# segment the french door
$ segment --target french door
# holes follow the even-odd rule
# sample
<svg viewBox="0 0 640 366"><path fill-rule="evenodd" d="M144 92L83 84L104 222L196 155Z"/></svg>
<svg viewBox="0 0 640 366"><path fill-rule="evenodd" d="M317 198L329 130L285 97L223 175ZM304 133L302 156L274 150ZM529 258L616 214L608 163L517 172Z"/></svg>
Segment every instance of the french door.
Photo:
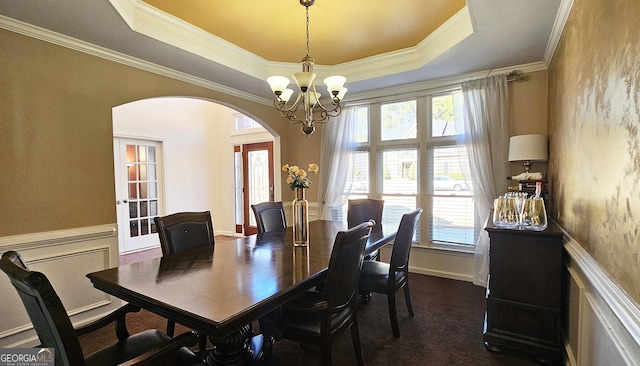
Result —
<svg viewBox="0 0 640 366"><path fill-rule="evenodd" d="M250 207L253 204L274 200L273 146L273 142L262 142L242 145L242 162L243 190L244 234L249 235L257 233L257 228L254 215Z"/></svg>
<svg viewBox="0 0 640 366"><path fill-rule="evenodd" d="M120 138L114 138L114 168L116 188L116 205L120 253L132 252L159 245L159 240L153 218L158 216L163 200L161 196L162 188L161 143L154 141Z"/></svg>

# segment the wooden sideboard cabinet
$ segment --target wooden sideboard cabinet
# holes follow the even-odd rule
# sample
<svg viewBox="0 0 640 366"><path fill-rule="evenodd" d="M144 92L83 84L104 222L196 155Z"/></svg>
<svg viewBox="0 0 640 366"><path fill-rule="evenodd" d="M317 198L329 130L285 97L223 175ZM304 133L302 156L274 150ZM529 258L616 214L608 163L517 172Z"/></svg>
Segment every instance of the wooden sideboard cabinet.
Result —
<svg viewBox="0 0 640 366"><path fill-rule="evenodd" d="M492 352L501 352L503 347L515 349L533 354L543 363L558 363L562 358L563 344L561 334L561 302L563 233L551 222L546 230L539 232L524 230L495 228L491 222L485 229L490 236L490 272L487 293L487 309L485 317L484 339L486 348Z"/></svg>

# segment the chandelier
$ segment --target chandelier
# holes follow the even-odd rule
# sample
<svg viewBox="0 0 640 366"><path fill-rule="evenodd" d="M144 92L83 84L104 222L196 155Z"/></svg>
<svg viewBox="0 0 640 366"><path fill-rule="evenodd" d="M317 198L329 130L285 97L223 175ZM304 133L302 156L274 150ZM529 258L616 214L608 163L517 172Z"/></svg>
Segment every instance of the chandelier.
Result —
<svg viewBox="0 0 640 366"><path fill-rule="evenodd" d="M321 94L317 92L314 80L316 75L313 71L314 59L309 56L309 7L313 5L315 0L298 0L306 9L306 56L302 58L302 72L294 73L293 77L299 89L299 93L292 105L288 104L294 90L287 88L291 81L286 77L280 76L270 76L267 81L275 95L274 102L275 107L283 118L287 118L291 124L302 124L302 132L308 136L315 131L314 123L327 123L330 117L337 117L341 111L340 103L347 91L343 86L346 81L345 76L331 76L323 79L329 93L331 105L324 106L320 101ZM299 110L304 114L301 118Z"/></svg>

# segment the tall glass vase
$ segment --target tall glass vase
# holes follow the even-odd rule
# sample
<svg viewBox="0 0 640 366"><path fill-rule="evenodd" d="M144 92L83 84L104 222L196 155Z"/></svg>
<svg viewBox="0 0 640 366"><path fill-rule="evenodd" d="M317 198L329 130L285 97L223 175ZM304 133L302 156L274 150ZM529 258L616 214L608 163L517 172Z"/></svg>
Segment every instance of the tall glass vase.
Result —
<svg viewBox="0 0 640 366"><path fill-rule="evenodd" d="M309 243L309 231L308 208L308 202L305 197L305 188L295 188L296 197L292 202L293 210L293 238L294 246L307 246Z"/></svg>

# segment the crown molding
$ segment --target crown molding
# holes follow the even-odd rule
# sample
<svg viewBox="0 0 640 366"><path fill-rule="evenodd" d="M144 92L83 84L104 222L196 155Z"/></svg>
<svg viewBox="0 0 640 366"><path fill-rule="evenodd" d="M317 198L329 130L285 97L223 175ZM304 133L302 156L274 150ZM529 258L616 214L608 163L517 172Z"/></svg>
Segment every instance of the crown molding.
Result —
<svg viewBox="0 0 640 366"><path fill-rule="evenodd" d="M246 100L266 105L272 105L272 100L264 98L200 78L133 57L101 47L67 36L7 17L0 15L0 28L53 44L132 67L166 77Z"/></svg>
<svg viewBox="0 0 640 366"><path fill-rule="evenodd" d="M195 54L253 77L264 80L271 75L289 75L300 70L299 63L286 63L269 61L169 14L163 12L139 0L109 0L116 10L133 31ZM329 75L333 74L348 75L349 81L358 81L418 69L446 51L473 33L473 27L468 8L466 6L415 47L404 49L332 66L320 65L315 66L316 73Z"/></svg>
<svg viewBox="0 0 640 366"><path fill-rule="evenodd" d="M547 67L550 65L560 40L564 28L568 19L574 0L562 0L560 5L559 10L556 16L547 47L545 53L543 60Z"/></svg>
<svg viewBox="0 0 640 366"><path fill-rule="evenodd" d="M355 105L365 103L375 102L392 98L404 97L409 98L411 97L422 96L428 93L435 93L456 88L464 81L487 77L511 72L516 70L523 74L547 70L548 67L543 61L538 62L518 65L496 69L478 71L454 76L453 77L437 79L394 87L375 90L369 92L356 94L348 96L345 100L345 105Z"/></svg>

